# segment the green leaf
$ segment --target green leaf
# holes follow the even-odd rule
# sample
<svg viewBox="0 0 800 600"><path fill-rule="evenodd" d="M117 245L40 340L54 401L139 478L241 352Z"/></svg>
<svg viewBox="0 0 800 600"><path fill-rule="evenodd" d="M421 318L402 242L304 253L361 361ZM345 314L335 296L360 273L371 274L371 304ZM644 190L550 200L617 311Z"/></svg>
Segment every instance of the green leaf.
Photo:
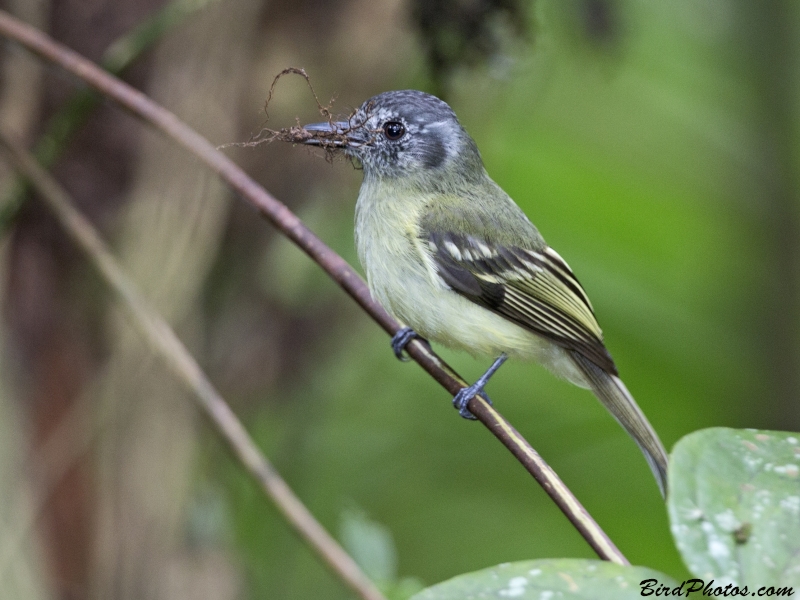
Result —
<svg viewBox="0 0 800 600"><path fill-rule="evenodd" d="M343 545L347 551L370 578L380 585L394 582L397 575L397 559L395 545L391 533L387 527L369 518L363 511L354 508L343 511L340 534Z"/></svg>
<svg viewBox="0 0 800 600"><path fill-rule="evenodd" d="M519 600L573 599L578 600L620 600L641 598L642 589L641 583L646 580L656 580L654 590L660 584L671 587L678 585L670 577L646 567L628 567L597 560L575 559L543 559L504 564L459 576L426 589L411 598L411 600L457 600L493 598L513 598Z"/></svg>
<svg viewBox="0 0 800 600"><path fill-rule="evenodd" d="M669 478L670 489L668 505L672 531L688 569L703 580L715 579L717 583L753 586L800 586L800 435L785 432L712 428L692 433L679 441L672 454Z"/></svg>

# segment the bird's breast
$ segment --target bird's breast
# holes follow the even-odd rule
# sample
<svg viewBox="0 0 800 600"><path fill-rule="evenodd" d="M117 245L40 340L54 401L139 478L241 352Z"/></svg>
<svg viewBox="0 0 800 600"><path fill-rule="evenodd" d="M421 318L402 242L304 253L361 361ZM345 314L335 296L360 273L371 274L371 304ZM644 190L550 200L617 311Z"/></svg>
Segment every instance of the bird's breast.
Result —
<svg viewBox="0 0 800 600"><path fill-rule="evenodd" d="M549 342L474 303L453 291L440 277L433 262L429 247L419 236L419 218L426 205L425 198L409 198L390 189L377 192L363 186L356 209L356 240L358 252L373 297L398 320L429 340L478 355L496 355L504 351L514 356L551 363L550 354L558 350Z"/></svg>
<svg viewBox="0 0 800 600"><path fill-rule="evenodd" d="M434 288L442 285L432 268L427 248L423 247L419 238L419 216L425 205L425 199L421 197L411 197L405 191L396 189L390 185L371 186L364 183L356 207L356 244L359 257L373 295L386 309L403 320L405 289L424 287Z"/></svg>

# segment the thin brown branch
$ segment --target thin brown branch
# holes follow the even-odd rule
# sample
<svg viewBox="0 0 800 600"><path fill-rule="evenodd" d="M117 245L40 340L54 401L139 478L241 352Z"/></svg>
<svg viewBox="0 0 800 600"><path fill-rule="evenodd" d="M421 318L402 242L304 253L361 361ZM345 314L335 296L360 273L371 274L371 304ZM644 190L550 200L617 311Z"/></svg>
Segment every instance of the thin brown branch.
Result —
<svg viewBox="0 0 800 600"><path fill-rule="evenodd" d="M5 147L16 169L29 180L55 214L59 222L73 240L88 256L108 284L117 294L133 318L134 324L177 376L194 392L194 396L235 454L288 521L337 575L364 600L386 600L355 562L313 516L261 452L238 419L169 325L157 311L152 308L123 270L89 221L76 210L68 194L35 160L32 155L22 150L4 133L0 132L0 145Z"/></svg>
<svg viewBox="0 0 800 600"><path fill-rule="evenodd" d="M372 299L365 283L349 265L318 238L285 206L256 183L236 164L174 115L141 93L105 72L73 51L55 42L43 33L20 22L0 10L0 33L24 46L44 59L58 64L183 146L199 158L313 259L391 336L399 330L399 324L378 304ZM467 407L512 453L545 490L601 558L620 564L629 564L627 560L550 467L530 445L502 416L480 397L474 397ZM415 340L406 347L409 355L452 395L467 385L458 375L424 344Z"/></svg>

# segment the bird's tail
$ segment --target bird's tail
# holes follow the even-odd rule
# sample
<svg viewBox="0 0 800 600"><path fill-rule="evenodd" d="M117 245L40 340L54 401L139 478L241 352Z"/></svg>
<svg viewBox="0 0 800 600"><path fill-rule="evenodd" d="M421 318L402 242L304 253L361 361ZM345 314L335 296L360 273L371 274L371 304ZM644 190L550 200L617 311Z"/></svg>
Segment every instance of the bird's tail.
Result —
<svg viewBox="0 0 800 600"><path fill-rule="evenodd" d="M586 378L587 382L597 397L636 442L643 453L658 483L662 496L666 498L667 484L667 471L668 457L663 445L645 416L624 384L618 377L610 374L579 353L572 351L572 358Z"/></svg>

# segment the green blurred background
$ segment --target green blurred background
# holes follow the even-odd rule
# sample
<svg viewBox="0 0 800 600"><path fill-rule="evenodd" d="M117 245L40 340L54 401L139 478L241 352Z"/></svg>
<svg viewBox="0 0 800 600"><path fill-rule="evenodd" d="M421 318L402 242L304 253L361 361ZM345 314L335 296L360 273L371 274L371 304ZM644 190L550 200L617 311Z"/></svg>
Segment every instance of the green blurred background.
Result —
<svg viewBox="0 0 800 600"><path fill-rule="evenodd" d="M800 334L798 76L800 5L792 0L675 0L439 0L337 1L183 0L149 36L123 77L162 102L218 144L246 140L266 122L263 107L273 76L288 66L305 67L320 98L344 114L381 90L412 88L443 94L477 142L490 175L519 203L577 274L590 296L622 376L668 448L688 432L711 425L800 430ZM592 551L533 480L482 426L459 419L444 391L416 366L395 360L387 337L305 256L177 149L111 106L102 103L65 146L52 171L102 231L153 302L169 318L272 461L308 506L395 599L460 573L508 561L542 557L593 557ZM0 596L11 598L352 598L293 534L197 414L183 391L120 316L101 282L33 197L4 214L1 254L5 308L0 423ZM557 380L538 366L508 363L488 387L496 406L551 464L631 562L686 579L656 485L638 449L589 393ZM276 143L226 151L355 266L351 221L362 174L345 161L326 162L320 153ZM98 62L109 44L167 6L160 0L8 0L3 5ZM0 122L33 146L79 84L8 45L4 48ZM320 119L304 80L287 76L278 82L268 113L271 128ZM488 364L442 349L444 358L471 380ZM11 175L4 172L5 199L14 197Z"/></svg>

